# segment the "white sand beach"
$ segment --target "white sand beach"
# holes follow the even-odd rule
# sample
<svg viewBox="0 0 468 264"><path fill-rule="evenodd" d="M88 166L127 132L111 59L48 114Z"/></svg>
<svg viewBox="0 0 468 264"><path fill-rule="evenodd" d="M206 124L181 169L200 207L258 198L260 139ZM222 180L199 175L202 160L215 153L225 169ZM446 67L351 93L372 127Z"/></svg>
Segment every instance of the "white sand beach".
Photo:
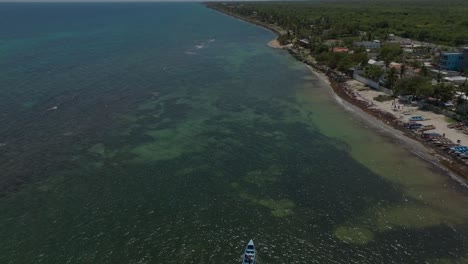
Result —
<svg viewBox="0 0 468 264"><path fill-rule="evenodd" d="M411 116L421 116L426 120L418 122L424 125L431 125L435 126L435 129L431 131L441 134L445 134L445 137L455 142L460 139L460 145L468 145L468 135L458 130L447 128L450 123L445 115L438 114L428 111L419 110L417 106L404 105L397 102L397 109L395 110L392 101L379 102L373 99L374 98L380 95L385 95L385 93L365 87L363 84L355 80L351 80L346 83L353 91L357 97L356 98L366 101L373 106L370 107L385 111L392 114L396 117L404 122L407 122Z"/></svg>
<svg viewBox="0 0 468 264"><path fill-rule="evenodd" d="M269 42L268 41L268 46L272 48L281 49L286 49L291 45L281 45L279 41L276 39L274 39Z"/></svg>

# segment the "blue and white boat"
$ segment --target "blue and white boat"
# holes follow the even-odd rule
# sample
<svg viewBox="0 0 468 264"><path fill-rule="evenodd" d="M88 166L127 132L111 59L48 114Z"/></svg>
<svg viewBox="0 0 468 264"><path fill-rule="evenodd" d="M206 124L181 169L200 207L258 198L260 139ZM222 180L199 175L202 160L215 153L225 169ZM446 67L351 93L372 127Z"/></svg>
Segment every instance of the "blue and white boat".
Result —
<svg viewBox="0 0 468 264"><path fill-rule="evenodd" d="M247 245L243 256L243 264L255 264L256 254L256 252L253 240L251 239Z"/></svg>

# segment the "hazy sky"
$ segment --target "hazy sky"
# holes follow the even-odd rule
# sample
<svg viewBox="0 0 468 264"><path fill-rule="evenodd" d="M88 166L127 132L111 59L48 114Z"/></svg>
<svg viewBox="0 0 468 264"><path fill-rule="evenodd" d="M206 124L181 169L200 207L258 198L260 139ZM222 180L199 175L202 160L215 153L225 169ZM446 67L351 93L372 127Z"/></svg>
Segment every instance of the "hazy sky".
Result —
<svg viewBox="0 0 468 264"><path fill-rule="evenodd" d="M0 0L0 2L202 2L211 1L209 0L133 0L135 1L129 0ZM228 0L222 0L225 1L230 1ZM215 0L210 0L213 1L217 1Z"/></svg>
<svg viewBox="0 0 468 264"><path fill-rule="evenodd" d="M0 0L0 2L204 2L215 1L226 2L233 1L237 2L246 1L280 1L278 0Z"/></svg>

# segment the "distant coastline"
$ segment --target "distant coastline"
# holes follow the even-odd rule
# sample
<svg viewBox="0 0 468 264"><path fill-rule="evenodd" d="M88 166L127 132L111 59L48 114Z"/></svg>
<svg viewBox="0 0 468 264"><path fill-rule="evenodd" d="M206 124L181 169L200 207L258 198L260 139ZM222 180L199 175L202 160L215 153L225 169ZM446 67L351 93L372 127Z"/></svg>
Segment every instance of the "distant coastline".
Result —
<svg viewBox="0 0 468 264"><path fill-rule="evenodd" d="M336 81L333 75L328 74L318 65L307 63L312 71L324 80L333 91L335 95L346 101L349 104L359 109L368 116L381 121L384 126L388 127L387 131L393 130L393 132L400 131L399 135L394 135L400 140L404 140L409 145L409 149L414 150L415 154L429 162L435 164L439 167L445 169L450 176L455 180L461 183L464 187L468 187L468 166L455 161L449 156L441 150L434 148L420 138L408 133L404 130L402 126L397 123L398 120L390 113L383 111L379 111L375 109L370 109L368 105L361 100L355 98L350 90L340 83ZM267 44L273 48L285 48L277 40L280 36L287 33L287 31L278 26L254 19L250 17L245 17L227 10L221 9L207 3L203 3L206 7L236 18L268 29L275 33L278 36ZM291 55L298 60L305 63L303 59L295 54L288 50ZM362 119L374 124L374 120Z"/></svg>
<svg viewBox="0 0 468 264"><path fill-rule="evenodd" d="M278 26L274 25L264 22L250 18L242 16L232 12L218 8L215 6L208 3L203 3L206 7L220 12L230 16L233 17L237 18L244 21L261 26L270 30L274 32L278 37L283 34L286 34L286 30Z"/></svg>

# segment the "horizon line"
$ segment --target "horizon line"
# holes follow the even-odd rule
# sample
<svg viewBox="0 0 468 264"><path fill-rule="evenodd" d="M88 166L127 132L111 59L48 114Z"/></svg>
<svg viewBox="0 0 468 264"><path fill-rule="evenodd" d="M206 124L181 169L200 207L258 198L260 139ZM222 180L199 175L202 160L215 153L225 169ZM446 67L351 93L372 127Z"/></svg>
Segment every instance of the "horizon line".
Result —
<svg viewBox="0 0 468 264"><path fill-rule="evenodd" d="M254 2L281 1L285 0L226 0L222 1L218 0L138 0L134 1L128 0L69 0L71 1L63 0L30 0L4 1L0 0L0 3L147 3L151 2L168 3L185 3L183 2L192 3L215 2ZM296 1L305 1L303 0L293 0Z"/></svg>

